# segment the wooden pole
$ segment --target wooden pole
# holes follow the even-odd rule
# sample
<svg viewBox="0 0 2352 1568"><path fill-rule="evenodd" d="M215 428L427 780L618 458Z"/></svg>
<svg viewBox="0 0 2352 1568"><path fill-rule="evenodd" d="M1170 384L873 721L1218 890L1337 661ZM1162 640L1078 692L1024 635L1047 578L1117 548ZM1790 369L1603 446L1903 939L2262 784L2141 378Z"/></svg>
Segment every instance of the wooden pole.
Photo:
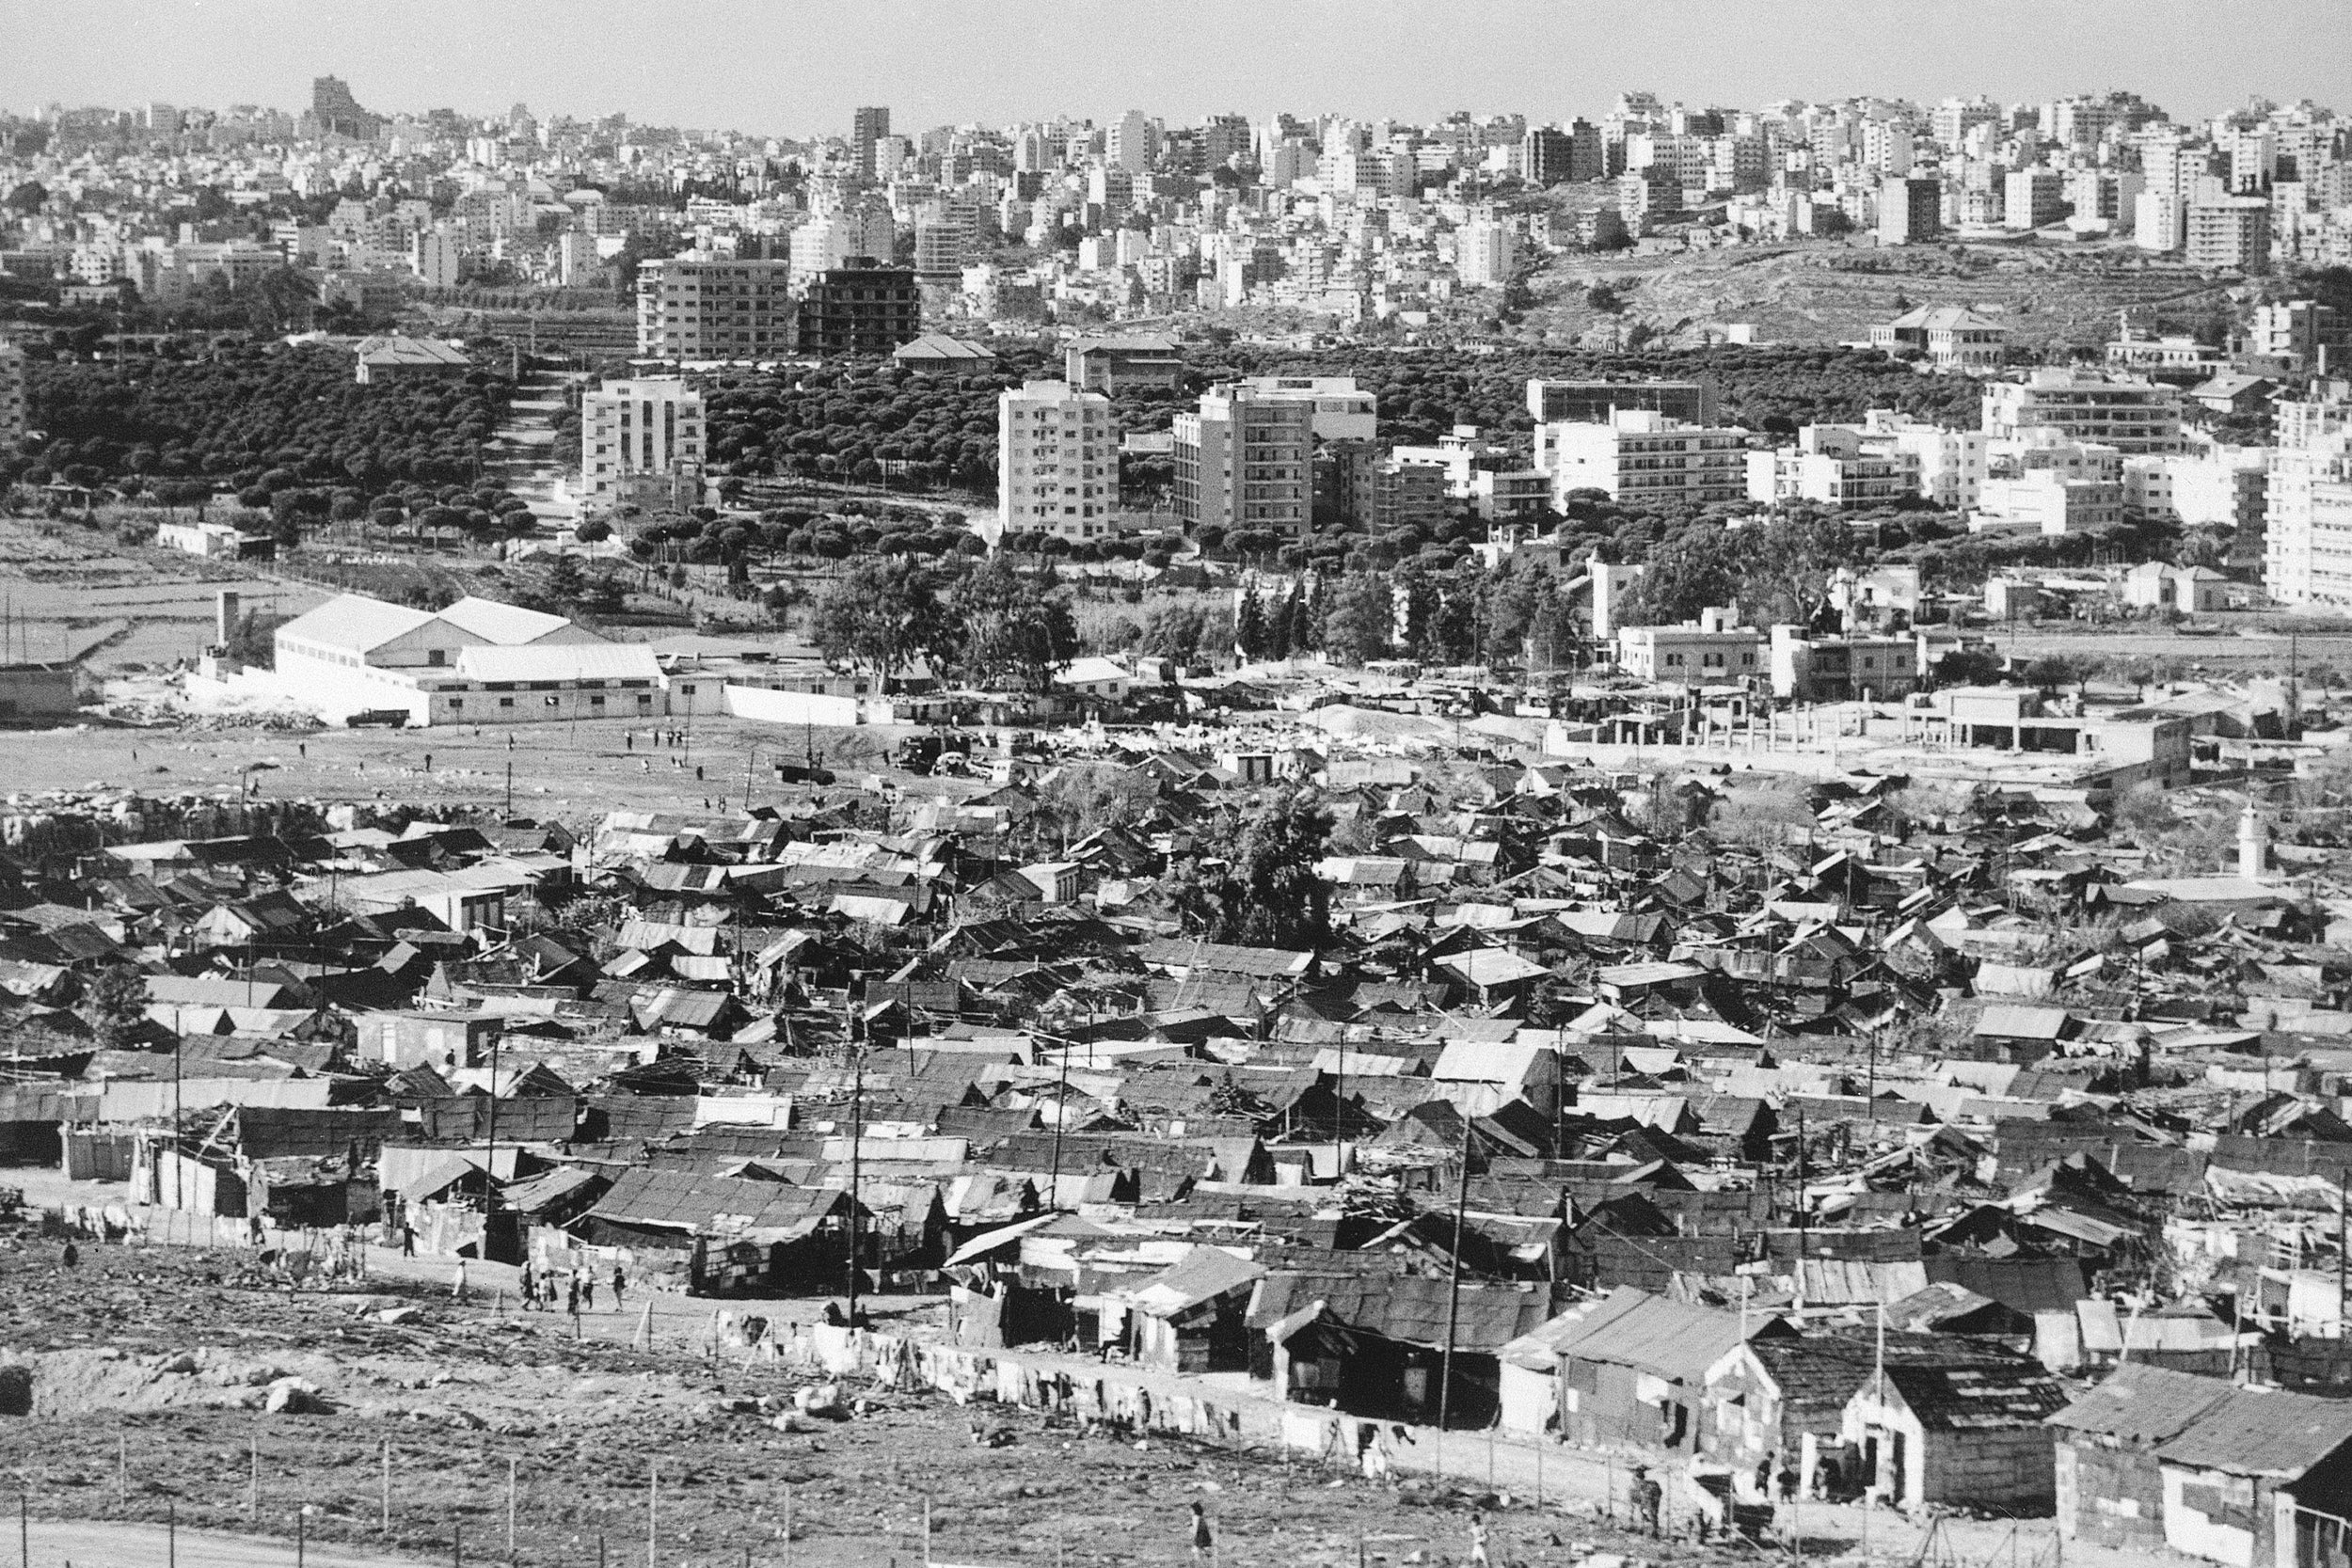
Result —
<svg viewBox="0 0 2352 1568"><path fill-rule="evenodd" d="M247 1513L249 1518L258 1517L258 1479L259 1475L258 1434L249 1439L250 1444Z"/></svg>
<svg viewBox="0 0 2352 1568"><path fill-rule="evenodd" d="M790 1568L793 1560L793 1516L791 1489L788 1484L783 1487L783 1508L784 1521L783 1529L784 1558L786 1568Z"/></svg>
<svg viewBox="0 0 2352 1568"><path fill-rule="evenodd" d="M658 1568L658 1493L659 1481L658 1460L649 1464L648 1518L647 1528L648 1568Z"/></svg>
<svg viewBox="0 0 2352 1568"><path fill-rule="evenodd" d="M388 1438L383 1444L382 1458L380 1505L380 1533L389 1536L390 1509L391 1481L390 1445Z"/></svg>
<svg viewBox="0 0 2352 1568"><path fill-rule="evenodd" d="M127 1505L127 1435L119 1433L118 1465L118 1483L119 1506Z"/></svg>
<svg viewBox="0 0 2352 1568"><path fill-rule="evenodd" d="M508 1554L511 1560L516 1552L516 1532L517 1473L517 1461L510 1456L509 1465L509 1480L506 1526Z"/></svg>

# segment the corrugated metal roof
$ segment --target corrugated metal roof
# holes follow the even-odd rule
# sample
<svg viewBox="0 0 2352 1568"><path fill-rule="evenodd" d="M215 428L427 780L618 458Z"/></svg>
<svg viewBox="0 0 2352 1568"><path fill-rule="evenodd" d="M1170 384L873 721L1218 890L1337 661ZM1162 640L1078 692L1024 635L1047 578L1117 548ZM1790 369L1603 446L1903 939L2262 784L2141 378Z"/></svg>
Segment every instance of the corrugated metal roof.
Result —
<svg viewBox="0 0 2352 1568"><path fill-rule="evenodd" d="M629 679L658 682L661 671L650 650L640 644L580 643L564 642L508 646L476 646L460 649L454 667L460 675L482 681L556 681Z"/></svg>
<svg viewBox="0 0 2352 1568"><path fill-rule="evenodd" d="M2071 1431L2110 1436L2133 1444L2161 1443L2176 1435L2233 1392L2230 1382L2151 1366L2125 1364L2104 1382L2050 1417L2047 1424Z"/></svg>
<svg viewBox="0 0 2352 1568"><path fill-rule="evenodd" d="M2154 1450L2160 1462L2221 1471L2234 1475L2288 1478L2298 1476L2352 1441L2352 1402L2276 1390L2233 1389L2228 1396L2198 1417L2180 1433Z"/></svg>
<svg viewBox="0 0 2352 1568"><path fill-rule="evenodd" d="M437 612L440 620L496 644L509 647L533 643L550 635L569 629L580 630L565 617L470 594L458 600ZM648 662L653 657L650 649L644 649Z"/></svg>
<svg viewBox="0 0 2352 1568"><path fill-rule="evenodd" d="M358 652L372 650L434 621L433 612L358 594L342 594L278 628L277 636Z"/></svg>

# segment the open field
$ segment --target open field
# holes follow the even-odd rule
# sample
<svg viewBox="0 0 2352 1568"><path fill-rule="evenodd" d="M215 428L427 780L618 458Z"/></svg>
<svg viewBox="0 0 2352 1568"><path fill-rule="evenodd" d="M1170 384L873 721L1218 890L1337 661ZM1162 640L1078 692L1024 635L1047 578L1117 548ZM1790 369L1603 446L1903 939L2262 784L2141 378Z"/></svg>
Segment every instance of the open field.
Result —
<svg viewBox="0 0 2352 1568"><path fill-rule="evenodd" d="M1883 250L1819 244L1748 246L1678 255L1569 254L1549 260L1532 279L1537 303L1520 325L1536 335L1606 342L1616 327L1646 323L1669 347L1698 344L1731 323L1754 323L1765 343L1825 344L1866 340L1868 327L1914 305L1961 305L1991 313L2010 325L2011 345L2033 350L2051 343L2103 342L2114 334L2117 309L2148 305L2184 320L2224 301L2228 286L2173 265L2149 264L2127 248L2044 243L1904 247ZM1585 289L1607 281L1625 301L1625 314L1613 319L1584 302Z"/></svg>

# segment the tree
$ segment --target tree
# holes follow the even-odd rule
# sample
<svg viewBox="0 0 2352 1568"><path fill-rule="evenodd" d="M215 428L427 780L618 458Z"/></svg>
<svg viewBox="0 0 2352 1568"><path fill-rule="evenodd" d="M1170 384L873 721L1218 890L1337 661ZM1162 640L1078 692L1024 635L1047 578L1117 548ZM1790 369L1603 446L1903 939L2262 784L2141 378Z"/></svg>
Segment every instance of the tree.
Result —
<svg viewBox="0 0 2352 1568"><path fill-rule="evenodd" d="M1059 824L1064 835L1081 835L1099 829L1123 829L1146 817L1157 805L1159 791L1157 777L1147 769L1095 763L1069 763L1060 768L1038 788L1037 795L1044 813Z"/></svg>
<svg viewBox="0 0 2352 1568"><path fill-rule="evenodd" d="M579 559L569 555L558 555L550 564L547 577L545 592L548 597L560 607L567 609L577 606L582 595L586 583Z"/></svg>
<svg viewBox="0 0 2352 1568"><path fill-rule="evenodd" d="M1077 655L1080 640L1066 598L1044 588L1039 579L1018 571L1000 554L962 578L948 594L946 623L957 640L953 661L970 683L983 688L1012 684L1033 690L1045 691L1055 674Z"/></svg>
<svg viewBox="0 0 2352 1568"><path fill-rule="evenodd" d="M576 524L573 531L575 539L580 543L591 545L604 541L612 536L612 529L610 522L601 518L589 518Z"/></svg>
<svg viewBox="0 0 2352 1568"><path fill-rule="evenodd" d="M89 982L85 1000L102 1042L109 1049L123 1049L136 1041L146 1019L146 976L139 969L127 964L115 964L100 971Z"/></svg>
<svg viewBox="0 0 2352 1568"><path fill-rule="evenodd" d="M1320 644L1334 656L1357 665L1384 657L1391 651L1395 617L1394 600L1390 578L1384 574L1352 573L1337 584L1322 620Z"/></svg>
<svg viewBox="0 0 2352 1568"><path fill-rule="evenodd" d="M1255 660L1263 657L1265 643L1265 619L1263 606L1257 592L1256 584L1252 582L1244 591L1235 612L1235 641L1237 649L1245 659Z"/></svg>
<svg viewBox="0 0 2352 1568"><path fill-rule="evenodd" d="M1280 790L1263 800L1242 819L1216 941L1290 949L1317 949L1328 941L1327 889L1315 868L1327 852L1333 823L1330 812L1312 792Z"/></svg>
<svg viewBox="0 0 2352 1568"><path fill-rule="evenodd" d="M46 203L49 194L45 186L37 181L25 181L10 190L7 198L8 208L21 215L29 216L38 212Z"/></svg>
<svg viewBox="0 0 2352 1568"><path fill-rule="evenodd" d="M912 557L866 559L827 586L817 601L812 635L820 652L829 662L867 670L885 683L924 650L937 629L942 610L929 571Z"/></svg>

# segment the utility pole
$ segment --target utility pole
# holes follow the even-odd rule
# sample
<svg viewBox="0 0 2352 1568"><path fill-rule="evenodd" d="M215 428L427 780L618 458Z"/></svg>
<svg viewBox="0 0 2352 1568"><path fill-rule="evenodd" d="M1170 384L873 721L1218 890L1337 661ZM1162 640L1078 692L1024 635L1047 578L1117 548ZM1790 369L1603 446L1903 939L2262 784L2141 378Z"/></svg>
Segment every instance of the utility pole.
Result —
<svg viewBox="0 0 2352 1568"><path fill-rule="evenodd" d="M848 1322L851 1329L856 1326L859 1280L859 1215L862 1165L863 1069L864 1057L863 1042L854 1040L852 1047L857 1053L854 1065L850 1204L849 1218Z"/></svg>
<svg viewBox="0 0 2352 1568"><path fill-rule="evenodd" d="M1453 1234L1446 1342L1442 1351L1438 1420L1438 1424L1440 1443L1450 1414L1451 1374L1454 1362L1460 1293L1461 1253L1464 1239L1473 1118L1465 1111L1460 1172L1457 1180L1457 1200Z"/></svg>

